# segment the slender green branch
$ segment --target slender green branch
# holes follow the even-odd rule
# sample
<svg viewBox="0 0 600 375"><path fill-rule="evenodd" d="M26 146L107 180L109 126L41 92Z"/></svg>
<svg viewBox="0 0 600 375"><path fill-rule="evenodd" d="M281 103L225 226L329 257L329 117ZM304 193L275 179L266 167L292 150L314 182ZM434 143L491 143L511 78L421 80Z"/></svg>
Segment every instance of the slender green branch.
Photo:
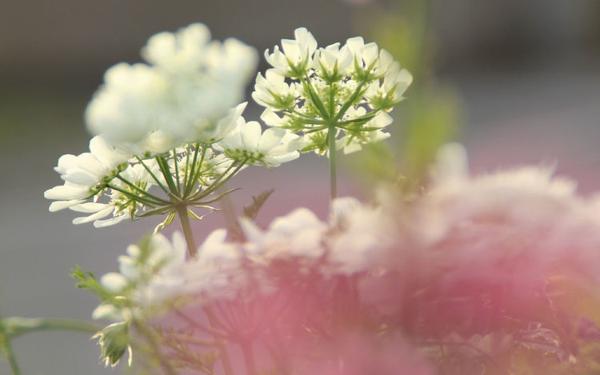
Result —
<svg viewBox="0 0 600 375"><path fill-rule="evenodd" d="M187 206L181 204L177 209L181 224L188 247L188 252L190 256L194 256L197 250L187 213ZM230 358L225 345L218 335L213 335L220 353L220 357L225 375L232 375L234 374ZM216 317L212 312L208 306L204 308L204 310L211 325L212 329L215 329L216 323Z"/></svg>
<svg viewBox="0 0 600 375"><path fill-rule="evenodd" d="M54 330L73 331L92 334L98 332L101 328L85 321L61 319L26 318L16 317L2 319L2 323L8 336L15 338L28 333L40 331L50 331Z"/></svg>
<svg viewBox="0 0 600 375"><path fill-rule="evenodd" d="M176 208L187 245L188 249L188 255L191 257L195 256L197 252L197 247L193 235L190 223L189 216L187 211L188 209L186 205L181 205Z"/></svg>
<svg viewBox="0 0 600 375"><path fill-rule="evenodd" d="M336 159L336 130L337 130L335 122L331 122L328 129L327 139L328 141L329 163L330 177L330 195L331 201L337 197L337 182Z"/></svg>
<svg viewBox="0 0 600 375"><path fill-rule="evenodd" d="M148 199L142 196L138 196L127 191L114 185L108 184L107 185L108 189L109 188L117 191L128 197L130 199L137 202L137 201L142 202L152 207L157 206L155 205L161 204L154 201Z"/></svg>
<svg viewBox="0 0 600 375"><path fill-rule="evenodd" d="M189 171L190 166L189 161L190 151L189 153L189 148L186 148L186 158L184 174L183 185L183 190L184 194L182 195L186 196L187 188L188 185ZM195 152L197 153L197 149Z"/></svg>
<svg viewBox="0 0 600 375"><path fill-rule="evenodd" d="M136 191L143 195L149 199L156 201L156 204L168 204L169 202L152 194L145 190L140 188L119 174L116 177Z"/></svg>
<svg viewBox="0 0 600 375"><path fill-rule="evenodd" d="M146 170L155 181L157 184L165 194L170 195L171 195L170 191L166 188L154 173L144 162L140 157L136 156L136 158Z"/></svg>
<svg viewBox="0 0 600 375"><path fill-rule="evenodd" d="M149 345L151 350L155 355L158 360L160 365L163 369L166 375L177 375L177 373L169 361L164 355L160 348L156 338L156 334L148 328L142 323L138 323L135 319L131 322L138 332L142 335Z"/></svg>
<svg viewBox="0 0 600 375"><path fill-rule="evenodd" d="M15 375L22 375L16 356L12 347L12 344L9 338L5 338L4 342L3 343L3 347L4 353L11 369L12 374Z"/></svg>
<svg viewBox="0 0 600 375"><path fill-rule="evenodd" d="M171 196L179 200L179 193L172 176L167 162L163 156L156 156L155 159L156 160L160 170L164 177L170 192Z"/></svg>
<svg viewBox="0 0 600 375"><path fill-rule="evenodd" d="M235 163L234 163L229 166L224 173L220 175L206 190L200 191L190 198L190 200L195 201L199 200L209 195L218 189L222 186L238 172L245 164L246 160L242 160L234 169ZM230 173L228 172L233 171Z"/></svg>
<svg viewBox="0 0 600 375"><path fill-rule="evenodd" d="M186 198L193 190L194 185L200 177L202 167L206 156L207 148L203 147L200 160L196 166L197 154L197 150L192 165L192 175L189 182L189 186L186 189L184 195Z"/></svg>
<svg viewBox="0 0 600 375"><path fill-rule="evenodd" d="M176 185L178 193L179 192L181 192L181 185L179 173L179 169L177 157L177 153L175 149L172 150L173 154L173 158L175 173Z"/></svg>

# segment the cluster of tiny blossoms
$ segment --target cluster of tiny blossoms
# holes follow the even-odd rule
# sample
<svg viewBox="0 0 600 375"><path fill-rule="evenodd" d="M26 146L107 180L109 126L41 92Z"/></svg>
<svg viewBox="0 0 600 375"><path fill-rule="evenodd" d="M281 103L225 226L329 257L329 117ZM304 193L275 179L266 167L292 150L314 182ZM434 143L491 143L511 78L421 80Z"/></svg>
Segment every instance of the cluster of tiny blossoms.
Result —
<svg viewBox="0 0 600 375"><path fill-rule="evenodd" d="M194 24L176 33L161 33L152 37L142 52L151 65L139 64L134 65L118 64L107 72L105 82L89 105L86 116L89 128L97 134L90 142L90 152L60 157L56 169L65 183L45 192L45 198L54 200L49 211L56 211L68 208L85 215L74 220L75 224L93 222L96 227L108 226L126 220L152 215L166 215L163 226L173 220L178 205L182 206L212 209L211 204L221 196L215 194L231 177L248 165L274 167L299 157L300 137L282 129L267 129L264 133L257 122L247 122L242 116L246 103L233 106L241 97L246 82L256 65L256 54L253 49L236 40L230 39L223 43L209 42L209 33L204 25ZM191 209L189 215L198 217Z"/></svg>
<svg viewBox="0 0 600 375"><path fill-rule="evenodd" d="M412 81L410 73L401 67L386 50L381 49L374 43L365 43L362 37L349 38L342 47L339 42L320 49L312 34L304 28L295 30L295 40L283 39L280 48L276 45L273 52L265 51L265 59L273 67L257 77L255 89L252 95L255 101L266 108L261 117L267 125L287 129L303 136L305 144L304 150L325 154L332 145L348 153L360 150L363 145L390 137L383 129L392 123L389 113L400 100Z"/></svg>
<svg viewBox="0 0 600 375"><path fill-rule="evenodd" d="M150 259L144 262L131 261L140 258L141 253L138 246L128 248L128 256L119 258L120 274L110 273L101 278L101 282L108 290L134 292L137 306L158 306L185 296L197 296L191 301L227 299L238 296L238 292L251 283L253 287L268 293L273 285L272 280L268 280L265 272L271 264L282 262L297 262L301 269L316 269L325 276L358 274L381 266L385 260L385 255L394 241L393 231L381 208L362 204L353 198L338 198L333 203L329 221L322 221L311 211L305 208L299 208L284 216L275 219L265 231L249 220L242 217L241 224L246 241L232 241L227 239L227 230L218 229L211 233L199 247L191 259L185 260L185 248L181 250L181 235L176 232L172 244L162 234L153 234L143 258ZM95 316L106 317L104 312L110 310L102 304ZM139 276L148 274L147 269L152 269L153 277ZM137 265L138 269L132 272L132 265Z"/></svg>
<svg viewBox="0 0 600 375"><path fill-rule="evenodd" d="M171 336L158 334L150 321L161 313L171 313L190 302L235 301L243 289L253 295L271 295L279 289L280 277L271 271L275 264L298 265L299 274L316 273L322 278L351 277L381 265L393 242L391 224L380 210L349 198L333 200L330 218L324 222L308 209L299 209L274 221L266 231L247 218L238 223L244 239L230 240L224 228L214 232L197 248L188 218L201 218L196 210L212 211L216 202L235 189L226 190L227 181L247 166L276 167L299 157L302 151L329 155L332 181L332 199L335 195L335 149L343 149L347 153L389 136L383 130L393 121L389 114L411 82L411 75L374 43L365 44L362 38L351 38L344 44L318 48L315 38L304 28L296 29L296 40L282 40L282 47L264 55L273 68L257 76L252 98L266 109L260 118L269 126L264 132L260 123L244 119L243 92L257 65L256 50L235 39L212 41L207 27L196 23L174 33L164 32L151 37L142 52L145 63L115 65L107 71L103 83L89 104L85 115L88 128L94 135L86 153L61 156L55 169L65 183L45 191L45 197L52 201L50 211L69 209L83 215L74 219L73 224L92 223L98 228L153 215L163 217L154 234L127 249L127 255L119 257L120 273L109 273L97 281L93 275L77 269L74 274L79 286L99 295L101 302L92 317L114 321L96 334L105 364L114 366L124 354L131 351L133 336L140 335L150 344L159 336L167 342ZM159 232L178 217L184 234L176 233L171 242ZM212 368L192 352L182 351L183 362L193 362L200 368ZM205 311L213 333L224 328L207 306ZM168 361L159 360L166 373L174 374ZM223 369L227 374L227 355L220 353ZM184 347L175 339L178 351Z"/></svg>
<svg viewBox="0 0 600 375"><path fill-rule="evenodd" d="M368 314L355 306L361 320L382 319L377 313L384 313L386 323L382 335L393 335L394 330L411 333L415 342L423 342L432 364L443 362L445 350L462 357L466 353L454 353L455 345L467 345L476 349L460 365L472 360L479 363L496 354L486 347L487 333L496 329L507 333L508 349L521 347L546 354L550 350L560 359L576 355L569 346L576 342L584 346L586 337L566 337L567 332L555 331L552 322L532 322L532 316L541 316L548 310L563 309L565 294L545 294L549 284L555 282L557 276L575 275L589 285L598 285L600 234L599 199L578 197L570 180L554 176L548 168L526 167L480 176L469 176L464 161L464 152L459 146L451 145L443 149L429 188L410 202L399 200L394 189L381 190L378 205L363 204L352 198L339 198L333 202L329 219L324 222L307 208L299 208L275 220L264 230L248 219L239 219L244 239L228 241L225 229L214 231L199 248L195 256L186 261L179 234L171 243L159 234L151 238L162 262L138 262L139 271L131 271L132 257L140 253L136 248L120 261L122 274L109 274L101 279L102 285L120 296L115 301L132 299L148 313L160 306L175 306L183 312L190 306L225 306L242 314L250 306L256 310L253 316L264 317L269 327L285 322L280 328L304 327L315 335L312 329L327 330L324 334L332 335L324 322L330 314L339 314L340 280L355 280L359 295L344 302L360 300ZM116 306L105 303L98 308L96 317L108 317L119 322L128 316L111 314L122 306L120 301ZM273 313L272 309L279 304L296 306L290 310L306 308L311 312L294 311ZM236 305L247 300L255 301L238 311ZM440 315L439 308L462 313ZM150 268L153 276L145 279L139 277ZM490 304L504 313L495 315ZM263 326L253 320L243 324ZM562 313L571 320L567 307ZM308 316L318 310L322 315Z"/></svg>

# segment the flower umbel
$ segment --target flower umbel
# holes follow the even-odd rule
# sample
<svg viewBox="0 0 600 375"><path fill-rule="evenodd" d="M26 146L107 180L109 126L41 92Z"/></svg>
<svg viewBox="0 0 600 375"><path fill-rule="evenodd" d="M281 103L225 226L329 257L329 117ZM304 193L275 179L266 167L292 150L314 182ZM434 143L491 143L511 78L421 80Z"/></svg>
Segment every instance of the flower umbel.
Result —
<svg viewBox="0 0 600 375"><path fill-rule="evenodd" d="M387 51L381 49L374 43L365 44L361 37L350 38L342 47L339 42L320 49L313 35L305 27L295 30L295 40L283 39L280 48L276 45L273 52L265 51L265 57L272 67L263 76L260 72L256 79L255 89L252 95L255 101L266 108L261 118L270 126L285 128L302 135L305 142L304 151L313 151L326 155L331 143L330 137L335 138L335 147L347 153L359 150L362 145L378 141L390 135L382 130L393 121L388 114L399 101L412 80L411 75L397 63Z"/></svg>

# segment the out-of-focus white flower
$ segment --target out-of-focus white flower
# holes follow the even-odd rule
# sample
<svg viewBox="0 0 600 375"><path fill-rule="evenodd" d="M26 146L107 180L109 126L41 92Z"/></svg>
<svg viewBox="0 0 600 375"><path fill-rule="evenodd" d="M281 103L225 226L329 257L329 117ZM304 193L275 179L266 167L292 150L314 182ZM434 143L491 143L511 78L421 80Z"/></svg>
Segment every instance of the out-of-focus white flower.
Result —
<svg viewBox="0 0 600 375"><path fill-rule="evenodd" d="M263 231L257 227L254 223L247 219L241 218L241 224L248 241L248 246L252 249L252 253L258 254L261 258L266 260L279 259L305 258L306 259L315 260L323 256L325 250L323 242L323 237L328 228L326 224L319 220L316 215L309 210L304 208L299 208L285 216L277 218L272 222L267 230Z"/></svg>
<svg viewBox="0 0 600 375"><path fill-rule="evenodd" d="M248 275L247 270L243 268L244 260L244 255L240 244L226 241L227 232L223 229L219 229L212 232L199 248L196 257L186 264L182 271L185 281L184 292L193 295L200 296L210 299L232 298L245 285Z"/></svg>
<svg viewBox="0 0 600 375"><path fill-rule="evenodd" d="M261 165L269 167L275 167L281 164L295 159L299 157L298 150L301 146L300 138L286 130L274 128L269 128L263 132L259 123L253 121L246 123L243 119L240 119L236 128L217 144L217 147L222 150L227 157L237 161L244 161L248 164Z"/></svg>
<svg viewBox="0 0 600 375"><path fill-rule="evenodd" d="M61 156L55 169L59 173L61 178L65 181L63 185L57 186L48 190L44 194L45 198L54 201L50 206L50 211L53 212L81 204L87 199L98 193L98 190L103 188L105 183L114 177L114 173L118 172L118 167L129 158L128 154L108 145L102 137L97 136L91 139L89 146L90 152L83 153L77 156L69 154Z"/></svg>
<svg viewBox="0 0 600 375"><path fill-rule="evenodd" d="M333 232L327 238L328 251L327 255L328 263L328 272L339 274L352 274L371 270L386 264L389 260L391 249L396 241L394 224L389 215L384 212L382 208L365 205L352 198L338 198L333 202L330 217Z"/></svg>
<svg viewBox="0 0 600 375"><path fill-rule="evenodd" d="M107 71L104 84L98 91L90 103L86 112L88 127L93 133L103 135L110 142L130 150L135 154L158 153L195 141L212 142L227 129L223 122L230 122L229 110L241 101L245 85L253 73L257 63L257 57L254 49L234 39L229 39L222 43L210 40L210 33L204 25L193 24L175 33L164 32L151 37L142 54L151 65L139 64L132 65L118 64Z"/></svg>
<svg viewBox="0 0 600 375"><path fill-rule="evenodd" d="M387 51L381 49L374 43L365 43L362 37L349 38L343 46L337 43L319 49L313 36L304 27L296 30L294 40L282 39L282 51L276 46L271 54L267 50L265 56L273 68L268 70L264 76L259 74L256 79L255 89L252 95L255 101L266 108L261 117L269 126L285 128L304 137L305 144L304 151L313 151L327 156L329 147L328 134L332 133L336 140L336 148L344 148L346 153L359 150L361 145L379 141L389 136L380 129L392 123L388 114L399 101L412 81L411 75L397 63Z"/></svg>
<svg viewBox="0 0 600 375"><path fill-rule="evenodd" d="M186 246L182 234L176 231L171 242L162 234L155 234L148 238L143 245L130 245L127 249L127 255L119 256L119 272L113 272L103 275L100 280L101 285L111 292L129 299L133 305L124 308L110 304L102 304L93 312L93 317L97 319L109 318L114 320L127 319L127 314L131 314L130 307L143 308L159 305L166 300L176 297L182 293L183 280L181 273L186 258Z"/></svg>

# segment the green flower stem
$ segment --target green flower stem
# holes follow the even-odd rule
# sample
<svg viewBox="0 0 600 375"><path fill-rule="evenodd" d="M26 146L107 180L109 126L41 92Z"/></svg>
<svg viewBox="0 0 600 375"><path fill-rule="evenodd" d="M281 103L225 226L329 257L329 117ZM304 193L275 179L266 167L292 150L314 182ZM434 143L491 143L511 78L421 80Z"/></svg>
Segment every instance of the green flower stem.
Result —
<svg viewBox="0 0 600 375"><path fill-rule="evenodd" d="M10 318L0 319L0 343L11 369L12 375L21 375L21 371L16 358L12 345L11 340L25 334L40 331L58 330L82 332L92 334L96 333L100 328L87 322L74 320L58 319L48 319L12 317Z"/></svg>
<svg viewBox="0 0 600 375"><path fill-rule="evenodd" d="M3 343L3 349L13 375L20 375L22 374L15 355L10 339L6 338Z"/></svg>
<svg viewBox="0 0 600 375"><path fill-rule="evenodd" d="M184 193L184 197L187 197L194 189L194 185L198 180L200 176L202 167L204 162L207 150L206 146L204 146L201 155L200 160L197 166L196 165L197 155L197 151L196 151L192 165L192 174L190 179L189 184L186 188Z"/></svg>
<svg viewBox="0 0 600 375"><path fill-rule="evenodd" d="M4 329L7 335L12 338L15 338L25 334L40 331L53 331L51 330L75 331L85 333L94 334L100 330L100 328L93 324L84 321L61 319L25 318L18 317L4 318L1 324L5 327Z"/></svg>
<svg viewBox="0 0 600 375"><path fill-rule="evenodd" d="M145 197L156 202L155 204L168 204L169 202L154 195L140 188L125 178L120 175L117 175L116 178L120 180L124 183L132 188L132 189L141 194Z"/></svg>
<svg viewBox="0 0 600 375"><path fill-rule="evenodd" d="M180 220L181 225L187 245L188 249L188 255L191 257L195 256L197 252L197 247L193 235L187 210L188 210L187 206L182 204L177 206L176 210Z"/></svg>
<svg viewBox="0 0 600 375"><path fill-rule="evenodd" d="M170 191L164 186L154 173L144 162L140 157L136 156L136 158L146 170L155 181L157 184L165 194L170 195L171 195Z"/></svg>
<svg viewBox="0 0 600 375"><path fill-rule="evenodd" d="M178 193L179 192L181 192L181 185L179 173L179 169L177 157L177 153L175 149L172 150L173 154L173 158L175 173L176 185Z"/></svg>
<svg viewBox="0 0 600 375"><path fill-rule="evenodd" d="M152 207L162 204L159 202L157 202L144 197L133 194L112 184L107 184L106 186L111 189L118 191L132 200L142 202Z"/></svg>
<svg viewBox="0 0 600 375"><path fill-rule="evenodd" d="M165 374L168 375L177 375L177 373L169 361L164 355L160 348L157 340L156 333L154 332L143 324L133 320L132 323L135 328L143 337L146 341L150 347L150 349L156 357Z"/></svg>
<svg viewBox="0 0 600 375"><path fill-rule="evenodd" d="M330 197L332 201L337 197L337 182L336 159L336 122L331 122L328 127L328 136L327 134L328 142L329 160L330 182Z"/></svg>
<svg viewBox="0 0 600 375"><path fill-rule="evenodd" d="M188 254L193 257L196 254L197 250L190 223L186 205L179 205L177 209L185 239L188 246ZM233 370L228 352L224 343L218 335L213 335L215 341L220 352L220 357L223 367L223 369L226 375L234 375ZM213 329L215 329L217 319L211 309L207 305L204 309L210 324Z"/></svg>
<svg viewBox="0 0 600 375"><path fill-rule="evenodd" d="M164 177L170 192L170 195L178 199L179 195L179 192L175 183L167 162L163 156L156 156L155 159Z"/></svg>
<svg viewBox="0 0 600 375"><path fill-rule="evenodd" d="M205 190L196 192L193 196L187 198L188 201L195 202L206 197L221 187L239 171L245 164L247 160L243 160L236 166L234 162Z"/></svg>

